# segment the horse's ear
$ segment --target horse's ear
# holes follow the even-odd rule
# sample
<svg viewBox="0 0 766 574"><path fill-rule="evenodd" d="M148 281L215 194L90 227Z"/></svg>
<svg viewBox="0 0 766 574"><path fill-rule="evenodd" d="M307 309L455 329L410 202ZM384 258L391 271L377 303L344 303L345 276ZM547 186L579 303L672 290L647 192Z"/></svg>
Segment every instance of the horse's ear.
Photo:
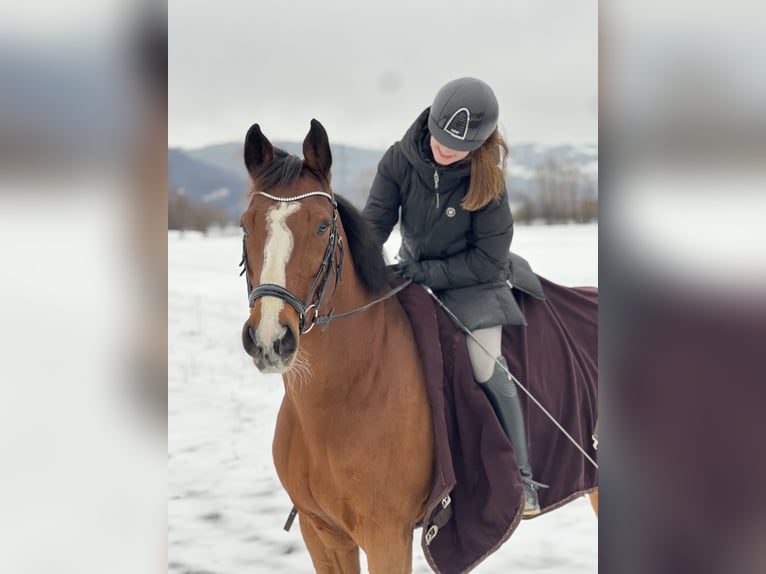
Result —
<svg viewBox="0 0 766 574"><path fill-rule="evenodd" d="M328 182L330 181L330 170L332 162L331 152L327 134L321 123L315 119L311 119L311 128L303 143L303 150L304 160L307 166L316 174L322 177Z"/></svg>
<svg viewBox="0 0 766 574"><path fill-rule="evenodd" d="M257 123L251 126L246 134L244 148L244 159L247 170L251 174L260 165L273 159L273 148L270 142L262 133Z"/></svg>

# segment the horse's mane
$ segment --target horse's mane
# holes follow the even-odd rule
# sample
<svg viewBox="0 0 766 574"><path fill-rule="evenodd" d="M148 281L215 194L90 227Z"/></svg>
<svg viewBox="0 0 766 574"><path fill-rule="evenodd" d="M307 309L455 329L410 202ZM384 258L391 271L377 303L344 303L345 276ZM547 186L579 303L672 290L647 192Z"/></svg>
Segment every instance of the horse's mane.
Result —
<svg viewBox="0 0 766 574"><path fill-rule="evenodd" d="M338 206L339 216L345 231L348 250L351 252L354 267L364 287L371 293L376 294L381 292L389 286L389 277L384 259L382 246L373 237L370 226L355 207L344 197L334 193ZM251 174L253 185L252 190L267 191L271 188L294 185L305 171L315 175L305 164L301 158L294 156L279 148L274 148L274 155L273 159L257 167Z"/></svg>
<svg viewBox="0 0 766 574"><path fill-rule="evenodd" d="M349 249L351 253L356 272L365 288L373 294L381 292L389 286L389 278L383 253L382 245L375 240L370 226L357 209L345 198L335 193L338 206L338 212L344 228Z"/></svg>

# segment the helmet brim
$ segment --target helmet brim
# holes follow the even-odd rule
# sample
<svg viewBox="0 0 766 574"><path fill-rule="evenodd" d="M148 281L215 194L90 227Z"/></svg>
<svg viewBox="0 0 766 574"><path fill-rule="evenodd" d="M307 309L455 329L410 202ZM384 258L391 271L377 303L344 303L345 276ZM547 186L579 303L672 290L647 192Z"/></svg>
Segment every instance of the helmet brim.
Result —
<svg viewBox="0 0 766 574"><path fill-rule="evenodd" d="M475 141L458 138L440 128L429 112L428 123L428 127L431 134L440 144L449 149L461 152L470 152L479 148L487 140Z"/></svg>

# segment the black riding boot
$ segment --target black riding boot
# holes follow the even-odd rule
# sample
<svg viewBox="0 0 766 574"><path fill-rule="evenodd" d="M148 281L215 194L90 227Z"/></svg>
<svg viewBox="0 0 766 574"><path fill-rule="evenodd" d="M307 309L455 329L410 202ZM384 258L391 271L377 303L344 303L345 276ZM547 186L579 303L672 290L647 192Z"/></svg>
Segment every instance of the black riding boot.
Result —
<svg viewBox="0 0 766 574"><path fill-rule="evenodd" d="M489 380L478 384L487 396L497 416L506 435L511 442L520 471L524 487L525 499L524 516L533 516L541 513L537 493L537 488L546 486L533 480L531 467L529 460L524 418L516 386L502 368L497 363ZM500 357L497 361L507 368L507 364L504 358Z"/></svg>

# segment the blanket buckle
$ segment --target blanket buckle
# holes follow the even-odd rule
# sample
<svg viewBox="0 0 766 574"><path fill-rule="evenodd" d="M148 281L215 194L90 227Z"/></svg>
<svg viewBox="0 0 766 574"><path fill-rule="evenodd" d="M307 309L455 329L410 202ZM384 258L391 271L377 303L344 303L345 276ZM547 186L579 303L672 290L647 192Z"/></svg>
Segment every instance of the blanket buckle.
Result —
<svg viewBox="0 0 766 574"><path fill-rule="evenodd" d="M425 537L426 545L430 545L433 540L436 536L438 532L439 528L434 524L435 525L431 525L426 533Z"/></svg>

